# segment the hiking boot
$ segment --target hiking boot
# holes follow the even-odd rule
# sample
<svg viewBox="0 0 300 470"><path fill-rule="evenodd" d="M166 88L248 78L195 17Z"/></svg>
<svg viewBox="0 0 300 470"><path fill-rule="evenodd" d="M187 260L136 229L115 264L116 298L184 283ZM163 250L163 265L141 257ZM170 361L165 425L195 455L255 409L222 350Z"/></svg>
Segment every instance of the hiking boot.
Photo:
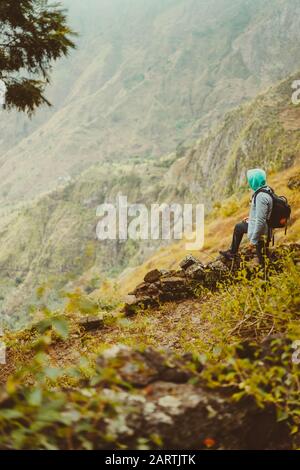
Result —
<svg viewBox="0 0 300 470"><path fill-rule="evenodd" d="M236 256L231 250L226 250L228 251L219 251L219 252L226 260L230 261L234 260Z"/></svg>

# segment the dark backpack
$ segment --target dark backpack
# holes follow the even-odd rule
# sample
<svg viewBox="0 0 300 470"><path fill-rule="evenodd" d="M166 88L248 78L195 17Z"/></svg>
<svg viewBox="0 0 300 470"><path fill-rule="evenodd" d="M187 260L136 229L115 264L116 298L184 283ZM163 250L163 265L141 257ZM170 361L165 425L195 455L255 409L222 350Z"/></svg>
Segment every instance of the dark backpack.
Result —
<svg viewBox="0 0 300 470"><path fill-rule="evenodd" d="M285 228L285 232L287 231L287 227L289 220L291 216L291 208L288 202L286 197L276 195L272 188L267 189L265 188L261 188L256 191L253 197L254 199L254 204L256 203L256 199L257 195L261 192L268 194L272 197L273 202L273 206L271 214L269 219L268 224L271 229L280 228Z"/></svg>

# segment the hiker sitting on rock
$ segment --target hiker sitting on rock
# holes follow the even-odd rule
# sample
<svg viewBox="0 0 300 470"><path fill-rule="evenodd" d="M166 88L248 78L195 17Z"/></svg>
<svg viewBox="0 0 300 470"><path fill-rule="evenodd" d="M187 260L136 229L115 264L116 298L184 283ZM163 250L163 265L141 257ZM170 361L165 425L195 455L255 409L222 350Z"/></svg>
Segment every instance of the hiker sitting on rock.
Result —
<svg viewBox="0 0 300 470"><path fill-rule="evenodd" d="M272 236L268 222L272 213L273 205L272 189L266 184L266 174L264 170L260 169L252 169L247 172L248 183L254 192L251 204L250 215L241 222L236 225L234 231L231 248L226 251L220 251L220 254L229 260L234 259L238 252L243 237L247 232L250 242L250 246L255 246L258 259L261 265L264 265L265 258L267 254L267 249Z"/></svg>

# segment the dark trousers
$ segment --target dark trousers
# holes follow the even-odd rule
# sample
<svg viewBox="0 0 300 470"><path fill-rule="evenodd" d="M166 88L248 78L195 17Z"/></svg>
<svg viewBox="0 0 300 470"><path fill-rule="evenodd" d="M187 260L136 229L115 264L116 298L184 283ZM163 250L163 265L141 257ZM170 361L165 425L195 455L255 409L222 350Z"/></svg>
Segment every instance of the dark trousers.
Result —
<svg viewBox="0 0 300 470"><path fill-rule="evenodd" d="M248 232L248 223L244 221L240 223L238 223L235 227L232 242L231 249L232 254L237 254L242 240L244 235ZM265 258L268 254L268 245L269 243L263 240L260 240L256 246L256 250L257 256L261 265L264 266L265 264Z"/></svg>

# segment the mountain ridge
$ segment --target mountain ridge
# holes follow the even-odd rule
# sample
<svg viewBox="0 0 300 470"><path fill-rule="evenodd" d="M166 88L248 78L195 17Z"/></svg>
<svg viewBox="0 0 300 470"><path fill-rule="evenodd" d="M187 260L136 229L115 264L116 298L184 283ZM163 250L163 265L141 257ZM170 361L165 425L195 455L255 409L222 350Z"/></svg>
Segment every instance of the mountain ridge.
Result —
<svg viewBox="0 0 300 470"><path fill-rule="evenodd" d="M5 142L5 132L13 142L13 131L6 120L0 124L0 130L3 148L0 158L0 176L2 183L0 198L2 205L11 205L30 198L56 187L59 178L78 176L82 171L99 162L132 158L137 155L144 159L169 153L183 143L190 144L205 132L229 110L250 99L271 84L296 70L299 51L296 46L298 38L297 18L300 14L298 1L248 2L244 0L215 0L208 4L204 2L173 0L142 5L136 2L123 9L120 22L115 18L119 3L115 0L98 5L93 20L90 16L88 5L80 7L79 3L68 2L71 18L76 18L77 8L82 8L82 20L71 19L86 34L90 20L94 23L90 32L80 40L78 51L54 70L53 80L56 84L48 91L57 106L56 110L48 110L38 115L31 131L31 124L17 117L19 142L11 148ZM28 129L26 139L21 139L23 127ZM108 26L104 27L105 19L109 19ZM103 14L103 21L96 22ZM274 23L278 31L275 35Z"/></svg>

